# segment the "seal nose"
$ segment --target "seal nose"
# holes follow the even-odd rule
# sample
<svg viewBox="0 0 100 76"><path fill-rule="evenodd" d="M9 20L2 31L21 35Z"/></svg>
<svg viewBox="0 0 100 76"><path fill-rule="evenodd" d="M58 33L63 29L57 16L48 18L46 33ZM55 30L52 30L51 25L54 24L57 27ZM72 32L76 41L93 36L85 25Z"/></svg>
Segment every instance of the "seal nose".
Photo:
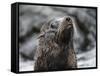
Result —
<svg viewBox="0 0 100 76"><path fill-rule="evenodd" d="M69 16L68 18L67 16L66 21L70 21L71 20Z"/></svg>

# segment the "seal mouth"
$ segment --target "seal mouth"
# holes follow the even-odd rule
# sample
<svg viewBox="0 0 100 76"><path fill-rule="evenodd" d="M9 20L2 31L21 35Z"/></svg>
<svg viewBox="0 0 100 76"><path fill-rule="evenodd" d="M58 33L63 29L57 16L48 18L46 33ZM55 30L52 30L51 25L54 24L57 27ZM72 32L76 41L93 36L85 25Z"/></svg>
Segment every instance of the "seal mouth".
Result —
<svg viewBox="0 0 100 76"><path fill-rule="evenodd" d="M73 27L72 24L68 24L67 27L67 29L69 29Z"/></svg>

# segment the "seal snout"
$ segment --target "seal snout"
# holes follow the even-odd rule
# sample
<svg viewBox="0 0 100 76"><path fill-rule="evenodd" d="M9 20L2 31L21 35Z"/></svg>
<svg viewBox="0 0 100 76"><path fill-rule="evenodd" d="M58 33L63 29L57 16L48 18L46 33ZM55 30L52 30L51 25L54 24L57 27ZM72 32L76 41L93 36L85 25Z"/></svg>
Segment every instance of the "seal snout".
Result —
<svg viewBox="0 0 100 76"><path fill-rule="evenodd" d="M63 21L64 21L65 24L67 29L69 29L73 27L72 20L70 17L64 17Z"/></svg>
<svg viewBox="0 0 100 76"><path fill-rule="evenodd" d="M65 17L64 19L65 23L66 21L68 25L72 24L72 19L69 17Z"/></svg>
<svg viewBox="0 0 100 76"><path fill-rule="evenodd" d="M67 16L66 21L70 21L71 19L72 18L68 17Z"/></svg>

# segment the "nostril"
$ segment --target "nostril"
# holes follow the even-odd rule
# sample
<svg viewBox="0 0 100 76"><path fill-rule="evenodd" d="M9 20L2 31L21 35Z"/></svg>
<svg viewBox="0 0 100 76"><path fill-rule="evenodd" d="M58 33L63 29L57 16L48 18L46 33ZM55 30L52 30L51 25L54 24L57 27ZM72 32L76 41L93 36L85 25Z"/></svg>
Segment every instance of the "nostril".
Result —
<svg viewBox="0 0 100 76"><path fill-rule="evenodd" d="M70 18L68 17L67 16L66 21L70 21Z"/></svg>

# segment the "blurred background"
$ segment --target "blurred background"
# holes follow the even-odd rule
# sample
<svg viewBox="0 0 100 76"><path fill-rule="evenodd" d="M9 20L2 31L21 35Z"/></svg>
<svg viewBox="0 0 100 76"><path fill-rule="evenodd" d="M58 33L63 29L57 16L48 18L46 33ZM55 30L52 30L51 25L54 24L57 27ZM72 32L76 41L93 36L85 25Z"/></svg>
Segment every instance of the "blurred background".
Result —
<svg viewBox="0 0 100 76"><path fill-rule="evenodd" d="M19 10L19 70L22 71L30 71L34 70L34 55L36 50L37 44L38 46L38 41L37 37L40 32L40 30L43 24L49 19L59 17L67 16L71 16L74 20L74 22L76 26L76 30L74 36L74 45L75 51L77 55L78 68L85 68L92 67L96 67L96 9L92 8L87 8L69 7L65 7L49 6L45 6L27 5L20 5Z"/></svg>

